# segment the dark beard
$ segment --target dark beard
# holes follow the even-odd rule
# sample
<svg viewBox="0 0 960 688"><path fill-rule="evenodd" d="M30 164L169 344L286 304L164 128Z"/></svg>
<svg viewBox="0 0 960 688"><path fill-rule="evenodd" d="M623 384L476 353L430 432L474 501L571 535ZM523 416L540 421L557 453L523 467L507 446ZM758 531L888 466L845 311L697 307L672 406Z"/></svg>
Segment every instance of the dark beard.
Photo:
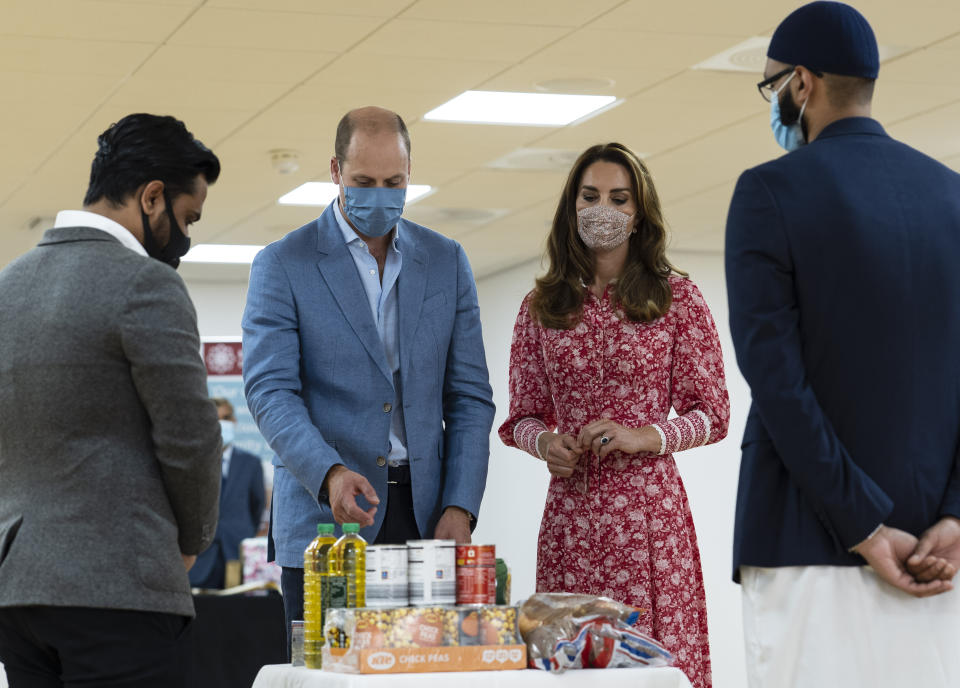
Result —
<svg viewBox="0 0 960 688"><path fill-rule="evenodd" d="M780 100L780 119L782 124L789 126L797 122L800 117L800 109L795 102L789 89L784 89L785 92ZM801 127L804 134L804 138L807 139L807 129L805 123L801 121Z"/></svg>

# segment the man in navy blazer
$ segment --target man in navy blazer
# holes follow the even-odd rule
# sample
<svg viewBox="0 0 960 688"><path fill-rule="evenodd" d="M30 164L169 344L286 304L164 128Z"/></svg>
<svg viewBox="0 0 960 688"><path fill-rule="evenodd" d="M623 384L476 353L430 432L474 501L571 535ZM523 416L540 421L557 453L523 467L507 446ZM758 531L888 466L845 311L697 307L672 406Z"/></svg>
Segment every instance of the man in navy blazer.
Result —
<svg viewBox="0 0 960 688"><path fill-rule="evenodd" d="M213 543L199 555L189 574L190 582L193 587L212 589L224 588L226 561L238 560L241 540L256 536L259 529L265 505L265 493L263 471L260 458L235 446L234 439L236 420L234 409L228 400L221 398L214 398L220 424L223 447L221 467L221 485L218 523Z"/></svg>
<svg viewBox="0 0 960 688"><path fill-rule="evenodd" d="M402 119L391 111L370 107L348 112L338 126L330 173L340 192L320 217L265 248L254 260L243 321L244 377L248 405L265 439L277 454L271 527L276 559L283 568L282 583L288 620L301 618L303 551L315 535L317 522L358 522L367 542L395 542L434 537L467 542L484 493L494 408L484 355L476 287L461 245L401 217L410 171L410 138Z"/></svg>
<svg viewBox="0 0 960 688"><path fill-rule="evenodd" d="M960 664L938 657L936 633L949 634L945 654L955 658L959 608L949 582L960 562L960 356L960 270L960 174L890 137L870 115L873 88L880 60L871 27L855 9L841 3L818 2L799 8L780 25L771 40L761 93L770 101L773 132L789 154L743 173L737 184L727 221L726 266L731 328L739 365L752 390L752 403L744 432L734 539L734 578L743 584L745 629L751 685L905 685L906 677L884 667L873 683L882 656L899 654L898 641L910 646L910 670L925 662L952 679L924 685L960 685ZM904 623L905 638L888 621L895 615L924 621ZM827 666L830 674L817 676L813 665ZM914 598L947 592L933 600Z"/></svg>

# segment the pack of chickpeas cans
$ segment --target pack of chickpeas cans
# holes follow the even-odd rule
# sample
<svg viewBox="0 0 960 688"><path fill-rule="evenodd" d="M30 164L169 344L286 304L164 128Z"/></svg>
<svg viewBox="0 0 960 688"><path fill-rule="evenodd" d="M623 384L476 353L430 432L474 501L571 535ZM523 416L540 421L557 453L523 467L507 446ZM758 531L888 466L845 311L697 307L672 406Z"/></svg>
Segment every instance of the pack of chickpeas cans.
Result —
<svg viewBox="0 0 960 688"><path fill-rule="evenodd" d="M512 606L485 605L481 606L438 606L352 609L346 608L328 610L324 628L323 670L363 674L524 669L527 662L526 648L517 631L518 609Z"/></svg>

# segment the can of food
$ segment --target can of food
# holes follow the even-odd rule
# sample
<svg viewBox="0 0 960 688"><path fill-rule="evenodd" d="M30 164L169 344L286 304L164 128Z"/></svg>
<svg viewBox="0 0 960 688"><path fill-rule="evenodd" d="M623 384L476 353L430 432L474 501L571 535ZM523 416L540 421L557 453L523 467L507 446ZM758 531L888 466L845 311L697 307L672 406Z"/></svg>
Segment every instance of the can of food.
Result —
<svg viewBox="0 0 960 688"><path fill-rule="evenodd" d="M491 605L496 603L496 564L495 545L458 545L456 552L457 605Z"/></svg>
<svg viewBox="0 0 960 688"><path fill-rule="evenodd" d="M408 554L406 545L369 545L366 550L366 606L370 608L387 608L404 607L408 605Z"/></svg>
<svg viewBox="0 0 960 688"><path fill-rule="evenodd" d="M456 543L452 540L421 540L407 542L409 604L415 606L454 605L456 600L456 582L455 573Z"/></svg>

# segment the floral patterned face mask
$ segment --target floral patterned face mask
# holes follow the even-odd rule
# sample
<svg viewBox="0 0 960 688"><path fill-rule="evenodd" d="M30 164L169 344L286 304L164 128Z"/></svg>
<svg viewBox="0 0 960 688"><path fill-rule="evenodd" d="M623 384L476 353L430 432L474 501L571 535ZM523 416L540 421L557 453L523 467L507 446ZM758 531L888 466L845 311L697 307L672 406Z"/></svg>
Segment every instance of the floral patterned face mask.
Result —
<svg viewBox="0 0 960 688"><path fill-rule="evenodd" d="M632 215L626 214L608 206L598 205L581 209L577 214L578 222L578 233L588 248L595 250L611 250L619 246L627 240L632 231L631 222Z"/></svg>

